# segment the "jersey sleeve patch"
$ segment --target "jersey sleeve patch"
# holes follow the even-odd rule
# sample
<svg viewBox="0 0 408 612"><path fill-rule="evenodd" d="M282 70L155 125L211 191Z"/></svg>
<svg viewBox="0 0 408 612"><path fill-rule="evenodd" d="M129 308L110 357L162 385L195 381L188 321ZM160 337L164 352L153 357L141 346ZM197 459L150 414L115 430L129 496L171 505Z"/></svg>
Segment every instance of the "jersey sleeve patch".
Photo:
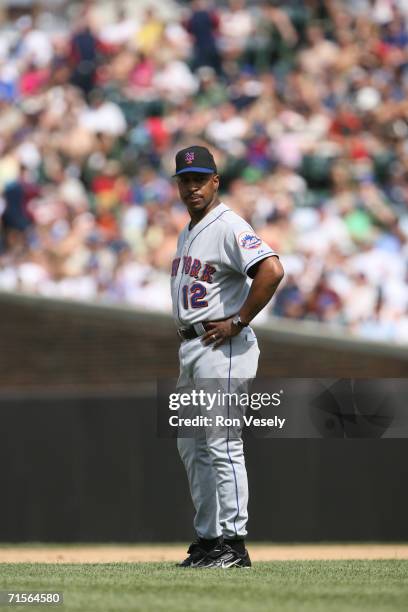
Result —
<svg viewBox="0 0 408 612"><path fill-rule="evenodd" d="M263 240L255 234L248 231L240 233L237 238L239 246L244 249L249 250L255 249L261 246Z"/></svg>

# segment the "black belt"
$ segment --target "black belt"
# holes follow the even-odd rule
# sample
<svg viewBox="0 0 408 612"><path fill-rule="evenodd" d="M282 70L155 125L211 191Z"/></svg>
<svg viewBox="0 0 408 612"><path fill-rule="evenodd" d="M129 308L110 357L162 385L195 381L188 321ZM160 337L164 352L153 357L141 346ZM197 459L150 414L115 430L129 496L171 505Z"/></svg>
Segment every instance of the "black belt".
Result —
<svg viewBox="0 0 408 612"><path fill-rule="evenodd" d="M189 340L194 339L198 337L203 334L198 334L195 330L194 326L192 326L188 327L178 328L177 331L178 336L183 340ZM206 323L202 323L203 327L207 331Z"/></svg>

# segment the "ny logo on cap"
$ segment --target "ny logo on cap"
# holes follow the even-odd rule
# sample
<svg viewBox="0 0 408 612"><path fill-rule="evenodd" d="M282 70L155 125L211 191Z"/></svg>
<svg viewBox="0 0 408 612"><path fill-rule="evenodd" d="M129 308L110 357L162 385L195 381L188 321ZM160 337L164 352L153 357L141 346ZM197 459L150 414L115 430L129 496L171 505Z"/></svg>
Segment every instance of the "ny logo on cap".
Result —
<svg viewBox="0 0 408 612"><path fill-rule="evenodd" d="M195 156L194 152L190 151L185 153L185 159L186 163L190 164L194 161L195 157Z"/></svg>

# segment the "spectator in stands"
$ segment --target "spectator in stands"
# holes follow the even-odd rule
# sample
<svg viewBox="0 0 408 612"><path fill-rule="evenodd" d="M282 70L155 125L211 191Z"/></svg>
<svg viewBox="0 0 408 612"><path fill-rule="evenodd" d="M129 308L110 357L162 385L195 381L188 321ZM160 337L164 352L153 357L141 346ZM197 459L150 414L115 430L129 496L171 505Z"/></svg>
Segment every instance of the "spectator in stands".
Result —
<svg viewBox="0 0 408 612"><path fill-rule="evenodd" d="M192 11L191 15L187 21L186 26L193 39L193 48L192 69L195 70L203 66L207 66L212 67L219 75L221 72L221 63L218 46L219 15L213 10L209 9L206 0L193 0L192 5Z"/></svg>
<svg viewBox="0 0 408 612"><path fill-rule="evenodd" d="M86 97L88 96L95 84L96 80L97 58L97 39L93 32L90 24L87 20L85 15L83 15L84 22L81 20L78 24L77 30L72 34L70 59L72 68L72 73L71 80L73 84L81 89Z"/></svg>

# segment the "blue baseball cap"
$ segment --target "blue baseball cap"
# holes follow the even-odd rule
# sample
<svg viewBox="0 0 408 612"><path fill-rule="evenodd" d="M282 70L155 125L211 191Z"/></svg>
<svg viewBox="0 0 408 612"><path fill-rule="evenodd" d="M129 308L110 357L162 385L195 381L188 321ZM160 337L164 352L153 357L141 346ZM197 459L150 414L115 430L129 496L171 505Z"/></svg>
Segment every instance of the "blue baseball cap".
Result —
<svg viewBox="0 0 408 612"><path fill-rule="evenodd" d="M194 145L195 146L188 147L178 151L175 158L176 164L176 171L174 176L188 172L194 172L210 174L217 173L217 168L212 154L206 147Z"/></svg>

